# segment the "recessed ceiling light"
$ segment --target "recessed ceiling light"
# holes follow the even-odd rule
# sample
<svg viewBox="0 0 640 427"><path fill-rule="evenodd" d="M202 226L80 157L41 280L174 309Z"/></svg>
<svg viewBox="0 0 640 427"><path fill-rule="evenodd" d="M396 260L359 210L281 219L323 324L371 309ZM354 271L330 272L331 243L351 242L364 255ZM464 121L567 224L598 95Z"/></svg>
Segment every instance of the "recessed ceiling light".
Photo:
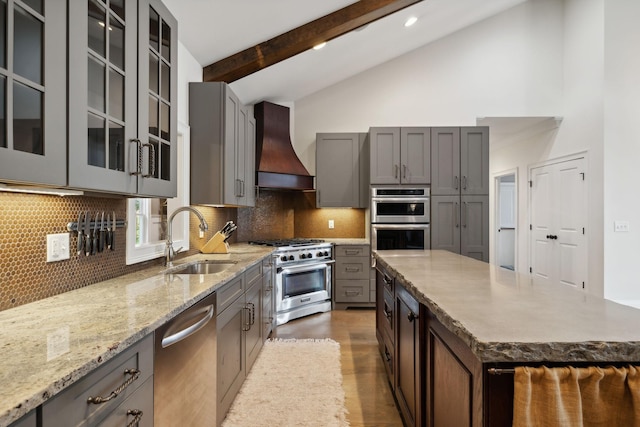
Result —
<svg viewBox="0 0 640 427"><path fill-rule="evenodd" d="M319 50L326 46L327 43L326 42L322 42L318 44L313 47L314 50Z"/></svg>
<svg viewBox="0 0 640 427"><path fill-rule="evenodd" d="M416 23L418 19L417 17L413 16L411 17L410 17L406 20L404 25L405 27L409 27Z"/></svg>

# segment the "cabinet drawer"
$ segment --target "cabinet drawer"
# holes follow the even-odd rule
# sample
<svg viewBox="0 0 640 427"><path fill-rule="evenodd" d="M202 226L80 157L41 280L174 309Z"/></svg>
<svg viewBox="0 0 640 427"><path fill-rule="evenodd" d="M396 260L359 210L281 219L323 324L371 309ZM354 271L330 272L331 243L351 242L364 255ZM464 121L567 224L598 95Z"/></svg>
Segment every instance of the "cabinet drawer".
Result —
<svg viewBox="0 0 640 427"><path fill-rule="evenodd" d="M260 279L262 275L262 265L263 264L259 263L247 269L244 274L245 278L246 288L247 289L251 288L256 280Z"/></svg>
<svg viewBox="0 0 640 427"><path fill-rule="evenodd" d="M391 341L384 335L383 338L381 345L380 344L381 355L383 359L384 365L388 380L390 384L392 390L395 390L394 372L394 360L395 356L394 351L394 347Z"/></svg>
<svg viewBox="0 0 640 427"><path fill-rule="evenodd" d="M243 284L244 280L244 275L240 275L240 276L232 280L220 288L216 291L217 295L217 314L219 314L236 300L240 296L244 293L244 288Z"/></svg>
<svg viewBox="0 0 640 427"><path fill-rule="evenodd" d="M110 361L95 370L43 405L43 418L46 422L46 427L59 427L95 425L111 413L149 379L153 376L153 334L151 334L120 354ZM117 396L101 404L88 403L88 397L108 397L117 389L128 383L129 385L123 388ZM132 375L124 372L133 369L139 371L139 375ZM152 418L152 409L149 418Z"/></svg>
<svg viewBox="0 0 640 427"><path fill-rule="evenodd" d="M353 257L355 258L337 259L335 265L335 275L336 279L369 279L369 257Z"/></svg>
<svg viewBox="0 0 640 427"><path fill-rule="evenodd" d="M137 418L137 424L132 424L138 427L153 427L154 423L153 390L153 378L146 380L143 385L106 417L99 425L99 427L120 427L127 426Z"/></svg>
<svg viewBox="0 0 640 427"><path fill-rule="evenodd" d="M393 334L394 326L394 297L390 294L385 289L383 293L384 294L383 311L383 319L382 326L383 334L386 334L392 345L394 341L394 332Z"/></svg>
<svg viewBox="0 0 640 427"><path fill-rule="evenodd" d="M363 256L368 257L370 252L370 245L339 245L335 247L335 258L344 257L353 257L351 256L361 257Z"/></svg>
<svg viewBox="0 0 640 427"><path fill-rule="evenodd" d="M336 280L335 298L336 302L369 302L369 280Z"/></svg>

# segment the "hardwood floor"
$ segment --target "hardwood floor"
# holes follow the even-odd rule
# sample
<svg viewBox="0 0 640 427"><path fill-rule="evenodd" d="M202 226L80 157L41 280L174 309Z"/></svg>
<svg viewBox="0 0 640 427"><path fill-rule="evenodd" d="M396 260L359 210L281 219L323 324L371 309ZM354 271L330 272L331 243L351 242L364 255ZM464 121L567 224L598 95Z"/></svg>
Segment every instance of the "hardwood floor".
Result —
<svg viewBox="0 0 640 427"><path fill-rule="evenodd" d="M341 363L346 406L349 412L348 419L351 426L402 426L402 422L389 386L375 336L375 309L351 309L349 310L338 310L309 316L291 321L278 327L272 336L280 338L330 338L340 343L341 349Z"/></svg>

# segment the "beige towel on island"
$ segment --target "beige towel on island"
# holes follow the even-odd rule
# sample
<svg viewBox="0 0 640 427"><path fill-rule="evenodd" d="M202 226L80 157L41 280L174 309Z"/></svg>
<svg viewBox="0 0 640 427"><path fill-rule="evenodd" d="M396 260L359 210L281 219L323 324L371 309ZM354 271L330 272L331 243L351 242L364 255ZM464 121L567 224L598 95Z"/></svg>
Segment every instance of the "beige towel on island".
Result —
<svg viewBox="0 0 640 427"><path fill-rule="evenodd" d="M636 366L625 368L608 367L604 368L594 367L581 368L567 367L552 368L542 367L537 368L516 367L514 377L514 406L513 427L578 427L582 426L631 427L640 427L640 371Z"/></svg>

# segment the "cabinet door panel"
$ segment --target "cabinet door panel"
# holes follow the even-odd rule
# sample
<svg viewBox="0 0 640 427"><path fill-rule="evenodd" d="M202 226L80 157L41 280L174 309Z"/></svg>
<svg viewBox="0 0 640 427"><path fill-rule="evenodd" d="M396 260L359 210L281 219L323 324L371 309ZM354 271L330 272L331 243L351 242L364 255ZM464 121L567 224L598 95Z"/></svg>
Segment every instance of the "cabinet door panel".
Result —
<svg viewBox="0 0 640 427"><path fill-rule="evenodd" d="M4 106L0 110L0 179L6 181L63 186L67 184L67 110L63 105L67 95L66 60L66 9L55 2L45 2L36 14L13 2L1 2L0 25L3 29L0 38L0 103ZM7 31L9 20L13 21L14 31ZM8 61L8 54L13 60Z"/></svg>
<svg viewBox="0 0 640 427"><path fill-rule="evenodd" d="M432 332L430 341L432 360L431 386L433 427L448 426L455 426L460 427L471 426L472 403L471 394L473 383L471 374L437 335Z"/></svg>
<svg viewBox="0 0 640 427"><path fill-rule="evenodd" d="M420 383L421 379L419 365L421 361L419 350L420 330L418 322L419 310L419 304L403 287L399 286L395 289L397 293L396 304L396 356L397 369L396 380L396 396L406 425L417 425L419 406L418 400Z"/></svg>
<svg viewBox="0 0 640 427"><path fill-rule="evenodd" d="M370 145L370 184L395 184L400 183L400 128L371 128L369 133Z"/></svg>
<svg viewBox="0 0 640 427"><path fill-rule="evenodd" d="M460 133L460 145L461 191L463 195L489 195L489 129L486 127L462 127Z"/></svg>
<svg viewBox="0 0 640 427"><path fill-rule="evenodd" d="M461 199L461 254L467 256L483 261L488 262L489 254L489 200L488 196L463 196Z"/></svg>
<svg viewBox="0 0 640 427"><path fill-rule="evenodd" d="M461 231L460 204L460 196L435 196L431 198L431 249L444 249L456 253L460 253L460 235Z"/></svg>
<svg viewBox="0 0 640 427"><path fill-rule="evenodd" d="M400 152L401 156L401 182L407 184L429 184L431 181L431 165L430 156L431 158L430 128L401 128L401 148Z"/></svg>
<svg viewBox="0 0 640 427"><path fill-rule="evenodd" d="M262 337L263 329L261 326L263 304L262 285L262 280L258 280L255 285L248 290L246 295L245 318L246 361L245 366L246 374L248 374L256 359L262 347L263 341Z"/></svg>
<svg viewBox="0 0 640 427"><path fill-rule="evenodd" d="M355 133L335 134L318 133L316 137L316 173L317 207L359 207L360 196L359 157L360 152L359 135Z"/></svg>
<svg viewBox="0 0 640 427"><path fill-rule="evenodd" d="M244 313L245 309L244 297L240 297L217 317L217 347L218 351L217 362L217 388L216 392L217 404L217 424L219 426L231 405L245 378L245 343L243 331L245 317Z"/></svg>
<svg viewBox="0 0 640 427"><path fill-rule="evenodd" d="M460 128L432 128L431 133L431 195L452 195L460 193Z"/></svg>

